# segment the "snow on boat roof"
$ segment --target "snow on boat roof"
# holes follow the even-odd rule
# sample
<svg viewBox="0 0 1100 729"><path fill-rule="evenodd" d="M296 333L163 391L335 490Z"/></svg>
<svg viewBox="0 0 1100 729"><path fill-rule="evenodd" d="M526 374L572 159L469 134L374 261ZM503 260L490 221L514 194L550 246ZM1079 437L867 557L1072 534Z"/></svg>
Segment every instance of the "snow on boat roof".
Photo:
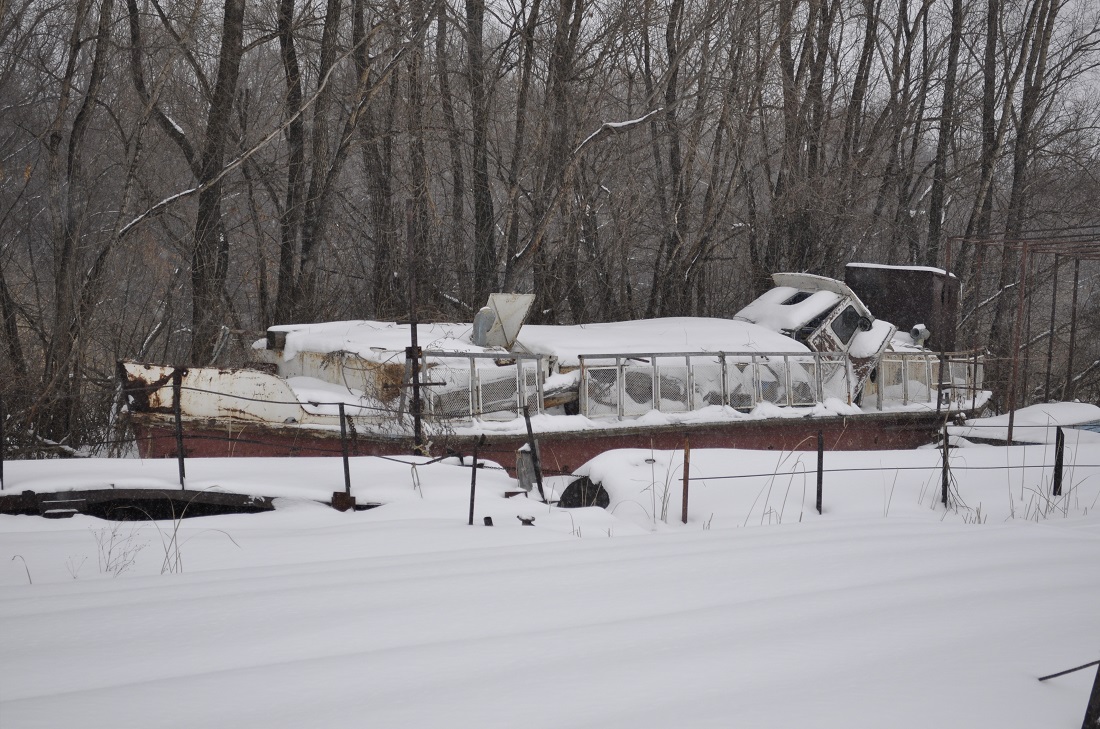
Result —
<svg viewBox="0 0 1100 729"><path fill-rule="evenodd" d="M841 295L833 291L819 290L812 293L806 298L791 304L785 303L800 292L800 288L780 285L767 291L736 314L737 319L755 323L775 332L784 331L796 331L821 314L830 310L842 299Z"/></svg>
<svg viewBox="0 0 1100 729"><path fill-rule="evenodd" d="M598 354L680 352L809 352L808 348L792 339L752 323L727 319L692 317L679 317L566 326L526 325L520 332L519 342L530 351L554 355L562 365L577 365L577 355Z"/></svg>
<svg viewBox="0 0 1100 729"><path fill-rule="evenodd" d="M349 352L368 360L389 361L397 351L403 354L410 343L410 325L391 322L353 320L309 324L273 326L267 331L286 332L286 340L283 351L284 359L292 359L299 352ZM500 351L475 345L470 340L473 325L464 323L433 323L417 325L418 344L422 349L462 353Z"/></svg>
<svg viewBox="0 0 1100 729"><path fill-rule="evenodd" d="M893 265L870 263L862 263L854 262L852 263L847 263L845 267L854 268L881 269L894 270L902 270L930 272L955 278L954 274L937 267L901 265Z"/></svg>
<svg viewBox="0 0 1100 729"><path fill-rule="evenodd" d="M579 355L678 352L809 352L804 345L759 325L743 321L713 318L681 317L575 325L526 325L520 331L517 349L556 357L561 365L577 366ZM360 321L343 321L314 324L275 326L268 331L286 332L283 357L290 360L299 352L349 352L368 360L389 361L410 344L410 325L387 322ZM475 346L470 340L472 325L463 323L418 324L418 343L423 349L461 353L498 352L502 350Z"/></svg>

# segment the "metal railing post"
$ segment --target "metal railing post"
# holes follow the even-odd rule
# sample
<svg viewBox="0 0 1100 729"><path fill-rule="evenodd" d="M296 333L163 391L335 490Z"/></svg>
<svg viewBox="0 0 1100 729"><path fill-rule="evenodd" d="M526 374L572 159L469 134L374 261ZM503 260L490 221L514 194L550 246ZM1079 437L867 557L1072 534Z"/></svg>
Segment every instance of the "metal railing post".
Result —
<svg viewBox="0 0 1100 729"><path fill-rule="evenodd" d="M521 408L527 403L526 388L526 384L522 362L522 358L516 357L516 374L517 408Z"/></svg>
<svg viewBox="0 0 1100 729"><path fill-rule="evenodd" d="M688 411L694 410L694 402L695 393L694 380L695 382L694 370L690 356L685 355L685 362L687 373L687 380L686 405Z"/></svg>
<svg viewBox="0 0 1100 729"><path fill-rule="evenodd" d="M617 419L623 419L625 410L624 408L625 386L625 374L623 370L623 363L621 358L616 357L616 391L617 395L616 400L616 407Z"/></svg>
<svg viewBox="0 0 1100 729"><path fill-rule="evenodd" d="M902 353L901 358L902 381L903 389L903 405L908 405L909 397L909 386L908 363L908 356Z"/></svg>
<svg viewBox="0 0 1100 729"><path fill-rule="evenodd" d="M469 409L471 417L475 417L481 413L481 404L480 379L478 376L474 357L469 356L469 374L468 378L469 392Z"/></svg>
<svg viewBox="0 0 1100 729"><path fill-rule="evenodd" d="M580 411L586 417L590 417L588 398L588 376L584 355L578 357L580 376L578 385L580 402Z"/></svg>
<svg viewBox="0 0 1100 729"><path fill-rule="evenodd" d="M794 404L793 399L792 376L791 378L790 360L787 355L783 355L784 377L786 392L787 407L793 407Z"/></svg>
<svg viewBox="0 0 1100 729"><path fill-rule="evenodd" d="M824 403L824 384L823 380L821 354L816 352L814 353L815 369L816 391L817 402Z"/></svg>
<svg viewBox="0 0 1100 729"><path fill-rule="evenodd" d="M721 370L721 394L723 407L730 407L730 398L728 378L728 365L724 351L719 355Z"/></svg>
<svg viewBox="0 0 1100 729"><path fill-rule="evenodd" d="M650 358L651 368L651 395L653 403L653 410L661 411L660 401L661 397L658 364L657 365L658 357L654 356Z"/></svg>
<svg viewBox="0 0 1100 729"><path fill-rule="evenodd" d="M762 400L762 385L759 371L759 367L755 355L752 355L750 365L753 371L752 373L754 402L750 404L754 406Z"/></svg>
<svg viewBox="0 0 1100 729"><path fill-rule="evenodd" d="M886 364L885 356L880 361L876 368L876 401L877 409L881 412L884 406L885 376Z"/></svg>
<svg viewBox="0 0 1100 729"><path fill-rule="evenodd" d="M542 365L542 359L540 356L536 361L536 381L538 404L537 402L538 408L540 414L544 412L545 406L544 375Z"/></svg>

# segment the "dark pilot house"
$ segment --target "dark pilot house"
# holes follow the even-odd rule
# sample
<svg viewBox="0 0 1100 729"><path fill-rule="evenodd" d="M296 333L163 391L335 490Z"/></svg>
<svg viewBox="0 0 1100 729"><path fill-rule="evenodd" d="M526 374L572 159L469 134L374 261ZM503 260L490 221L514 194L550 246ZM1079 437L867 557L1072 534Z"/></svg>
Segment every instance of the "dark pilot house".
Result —
<svg viewBox="0 0 1100 729"><path fill-rule="evenodd" d="M922 326L930 332L923 344L930 350L952 352L956 347L956 319L961 287L958 278L940 268L913 266L897 266L863 263L848 263L845 272L845 283L875 315L895 324L900 331L909 331Z"/></svg>

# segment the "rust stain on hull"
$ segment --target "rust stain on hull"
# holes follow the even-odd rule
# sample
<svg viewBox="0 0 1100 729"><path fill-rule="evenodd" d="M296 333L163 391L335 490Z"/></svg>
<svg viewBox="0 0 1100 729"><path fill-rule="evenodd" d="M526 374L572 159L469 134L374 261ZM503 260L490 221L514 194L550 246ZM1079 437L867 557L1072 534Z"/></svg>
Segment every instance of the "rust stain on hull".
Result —
<svg viewBox="0 0 1100 729"><path fill-rule="evenodd" d="M537 434L541 455L546 473L568 473L607 450L630 448L673 450L682 448L685 438L690 438L693 448L736 448L756 450L815 451L817 431L822 431L827 450L871 450L910 449L929 443L942 426L943 417L933 412L873 414L843 417L731 421L733 422L555 432ZM338 431L211 420L184 423L184 448L186 457L236 457L339 456L342 450ZM133 414L133 424L141 457L151 458L176 457L175 431L171 420L152 414ZM414 453L412 437L359 433L348 441L350 456L400 456ZM527 442L524 434L486 434L478 451L515 476L516 450ZM480 435L449 435L432 440L431 455L440 456L449 452L470 453Z"/></svg>

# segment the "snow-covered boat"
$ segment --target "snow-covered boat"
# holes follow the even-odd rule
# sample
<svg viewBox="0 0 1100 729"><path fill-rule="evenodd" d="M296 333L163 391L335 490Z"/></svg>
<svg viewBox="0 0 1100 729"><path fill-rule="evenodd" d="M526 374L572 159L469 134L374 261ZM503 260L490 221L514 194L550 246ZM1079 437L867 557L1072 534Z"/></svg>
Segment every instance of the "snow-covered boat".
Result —
<svg viewBox="0 0 1100 729"><path fill-rule="evenodd" d="M179 367L124 361L118 365L142 456L175 457L181 444L187 456L309 455L350 454L469 453L476 443L483 455L514 470L517 452L534 432L544 469L567 472L607 449L626 447L731 447L797 450L815 447L819 431L830 449L905 448L926 443L949 415L982 408L989 395L981 389L982 362L975 354L937 351L923 345L930 332L922 323L905 322L907 331L874 316L849 284L820 276L786 273L773 275L775 285L731 319L672 318L566 326L523 325L531 296L496 293L472 323L418 324L414 350L410 324L352 321L271 327L254 348L255 362L243 368ZM943 271L862 265L900 291L897 281L929 276L940 287L954 281ZM923 311L896 301L900 313Z"/></svg>

